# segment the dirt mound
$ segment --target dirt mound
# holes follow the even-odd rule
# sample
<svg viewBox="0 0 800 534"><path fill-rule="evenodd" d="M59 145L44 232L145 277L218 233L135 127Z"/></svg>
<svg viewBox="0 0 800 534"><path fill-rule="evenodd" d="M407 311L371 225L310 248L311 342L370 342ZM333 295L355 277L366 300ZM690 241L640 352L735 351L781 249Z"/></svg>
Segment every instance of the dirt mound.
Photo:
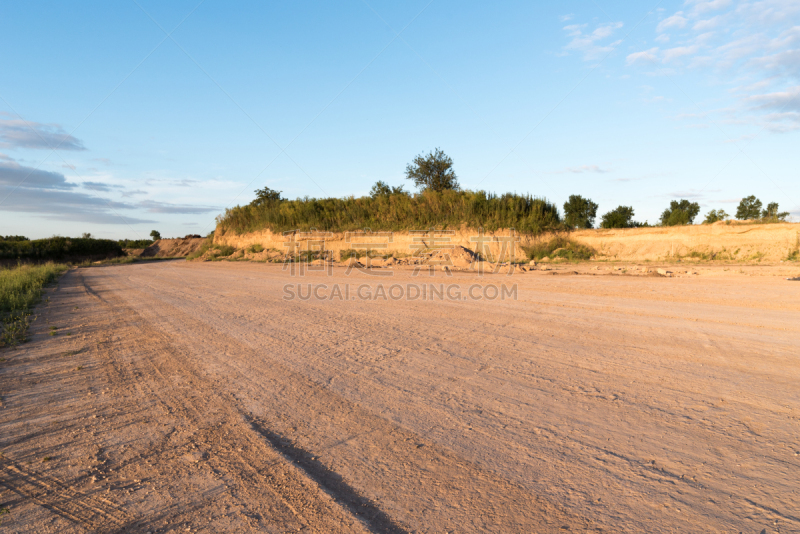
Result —
<svg viewBox="0 0 800 534"><path fill-rule="evenodd" d="M695 225L622 229L579 230L570 234L570 238L597 251L597 258L627 261L666 261L678 259L691 260L722 260L744 262L778 262L797 255L800 248L800 225L789 223L765 224L747 221L726 221L708 225Z"/></svg>
<svg viewBox="0 0 800 534"><path fill-rule="evenodd" d="M139 254L142 257L185 257L189 254L199 249L204 240L203 238L185 238L181 239L163 239L156 241Z"/></svg>

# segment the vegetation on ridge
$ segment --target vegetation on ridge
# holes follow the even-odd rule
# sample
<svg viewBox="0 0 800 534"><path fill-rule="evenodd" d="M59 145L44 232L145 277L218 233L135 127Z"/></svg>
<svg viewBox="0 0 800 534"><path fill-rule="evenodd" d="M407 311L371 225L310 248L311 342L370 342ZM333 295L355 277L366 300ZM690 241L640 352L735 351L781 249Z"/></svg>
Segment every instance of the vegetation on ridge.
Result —
<svg viewBox="0 0 800 534"><path fill-rule="evenodd" d="M218 225L224 231L239 234L266 229L276 232L298 229L305 231L315 228L321 231L351 231L369 228L374 231L389 231L423 229L434 227L458 228L463 225L493 231L505 228L514 228L520 232L535 234L561 228L561 219L557 206L547 200L525 195L510 194L496 195L482 191L461 191L450 189L439 191L428 189L416 194L378 187L371 196L340 198L308 198L293 200L276 199L265 194L249 205L231 208L218 218Z"/></svg>

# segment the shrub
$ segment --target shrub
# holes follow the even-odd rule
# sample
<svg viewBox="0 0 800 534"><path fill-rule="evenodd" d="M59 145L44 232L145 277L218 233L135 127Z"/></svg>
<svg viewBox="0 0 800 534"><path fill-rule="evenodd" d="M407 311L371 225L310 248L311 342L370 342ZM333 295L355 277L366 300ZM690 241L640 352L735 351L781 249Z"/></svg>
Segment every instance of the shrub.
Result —
<svg viewBox="0 0 800 534"><path fill-rule="evenodd" d="M430 191L412 195L406 194L379 195L372 197L324 198L320 199L310 198L266 202L260 205L237 206L228 210L217 219L220 229L239 234L267 228L276 233L291 230L309 231L313 228L323 231L353 231L368 228L374 231L392 231L441 227L459 227L464 224L471 228L483 228L488 231L514 227L518 232L535 234L561 228L561 220L557 207L545 199L513 194L496 195L481 191L459 191L447 190L442 192Z"/></svg>
<svg viewBox="0 0 800 534"><path fill-rule="evenodd" d="M154 241L150 239L141 239L135 240L127 239L118 240L120 247L125 248L133 249L146 248L151 245L152 245Z"/></svg>
<svg viewBox="0 0 800 534"><path fill-rule="evenodd" d="M779 204L776 202L772 202L768 204L766 209L762 211L761 218L763 222L785 222L786 218L789 216L789 212L778 212Z"/></svg>
<svg viewBox="0 0 800 534"><path fill-rule="evenodd" d="M638 223L632 220L634 214L634 210L632 207L624 206L618 206L617 208L603 215L601 221L601 228L628 228L642 226L647 224Z"/></svg>
<svg viewBox="0 0 800 534"><path fill-rule="evenodd" d="M721 209L719 210L710 210L705 219L703 224L712 224L716 222L728 219L729 215L723 210Z"/></svg>
<svg viewBox="0 0 800 534"><path fill-rule="evenodd" d="M251 253L258 253L263 252L264 248L261 244L252 244L247 250Z"/></svg>
<svg viewBox="0 0 800 534"><path fill-rule="evenodd" d="M227 245L217 245L213 248L215 249L214 255L218 257L227 257L232 255L236 250L234 247Z"/></svg>
<svg viewBox="0 0 800 534"><path fill-rule="evenodd" d="M206 238L201 244L201 245L196 251L191 253L187 255L187 262L198 258L204 255L213 245L213 231Z"/></svg>
<svg viewBox="0 0 800 534"><path fill-rule="evenodd" d="M546 257L553 259L558 258L562 258L570 260L589 260L596 253L592 248L574 241L565 236L557 236L546 242L538 242L523 248L529 259L538 261Z"/></svg>

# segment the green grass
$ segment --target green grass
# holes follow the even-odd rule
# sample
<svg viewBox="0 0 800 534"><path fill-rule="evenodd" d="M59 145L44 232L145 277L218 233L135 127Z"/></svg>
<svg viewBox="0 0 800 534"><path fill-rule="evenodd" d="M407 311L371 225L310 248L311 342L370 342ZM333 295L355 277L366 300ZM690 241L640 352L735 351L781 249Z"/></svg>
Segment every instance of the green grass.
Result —
<svg viewBox="0 0 800 534"><path fill-rule="evenodd" d="M25 340L26 331L30 321L30 308L40 300L42 293L42 287L58 278L68 267L62 264L47 263L40 265L20 265L16 267L7 269L0 269L0 320L2 324L0 335L0 346L13 346Z"/></svg>
<svg viewBox="0 0 800 534"><path fill-rule="evenodd" d="M552 259L564 259L572 261L589 260L596 253L592 248L578 243L565 236L557 236L547 241L536 242L532 245L522 248L525 252L530 260L540 260L546 257Z"/></svg>
<svg viewBox="0 0 800 534"><path fill-rule="evenodd" d="M463 225L476 229L481 227L488 231L511 228L523 233L537 234L547 230L559 229L562 225L557 206L543 199L513 194L496 195L482 191L427 191L413 195L403 194L381 195L374 197L320 198L308 198L293 200L271 200L259 205L237 206L227 210L218 220L218 227L225 233L241 234L269 228L273 233L291 230L352 231L368 228L374 231L422 230L432 227L459 228Z"/></svg>

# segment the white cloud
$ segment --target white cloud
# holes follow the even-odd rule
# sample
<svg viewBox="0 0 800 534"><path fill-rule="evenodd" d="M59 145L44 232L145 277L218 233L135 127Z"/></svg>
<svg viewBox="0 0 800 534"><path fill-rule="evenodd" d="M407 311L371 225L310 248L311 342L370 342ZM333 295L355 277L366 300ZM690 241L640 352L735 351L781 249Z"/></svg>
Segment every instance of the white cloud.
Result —
<svg viewBox="0 0 800 534"><path fill-rule="evenodd" d="M696 21L692 28L692 29L696 31L704 31L708 30L713 29L719 26L722 21L722 16L715 16L713 18Z"/></svg>
<svg viewBox="0 0 800 534"><path fill-rule="evenodd" d="M680 11L675 14L661 21L657 26L656 31L660 33L668 29L675 28L683 28L686 26L687 20L683 15L683 11Z"/></svg>
<svg viewBox="0 0 800 534"><path fill-rule="evenodd" d="M750 102L758 109L776 109L781 112L787 109L793 111L800 111L800 86L796 86L784 91L752 96L747 99Z"/></svg>
<svg viewBox="0 0 800 534"><path fill-rule="evenodd" d="M667 63L676 59L682 57L694 54L698 51L698 47L696 45L692 46L685 46L677 47L665 50L664 53L663 62Z"/></svg>
<svg viewBox="0 0 800 534"><path fill-rule="evenodd" d="M616 22L598 26L592 33L584 33L587 24L580 25L576 24L566 26L563 28L572 39L564 48L568 51L577 51L582 53L585 60L594 60L599 59L611 52L620 44L621 40L603 44L600 42L609 38L619 29L623 27L623 22Z"/></svg>
<svg viewBox="0 0 800 534"><path fill-rule="evenodd" d="M563 170L553 172L552 174L558 174L573 173L577 174L586 173L598 173L600 174L610 172L610 169L604 169L597 165L583 165L576 167L568 167Z"/></svg>
<svg viewBox="0 0 800 534"><path fill-rule="evenodd" d="M657 54L659 50L658 46L647 50L630 54L627 56L626 61L627 65L631 65L637 63L655 63L659 60Z"/></svg>
<svg viewBox="0 0 800 534"><path fill-rule="evenodd" d="M725 8L731 4L731 0L688 0L686 3L694 6L693 13L700 14Z"/></svg>

